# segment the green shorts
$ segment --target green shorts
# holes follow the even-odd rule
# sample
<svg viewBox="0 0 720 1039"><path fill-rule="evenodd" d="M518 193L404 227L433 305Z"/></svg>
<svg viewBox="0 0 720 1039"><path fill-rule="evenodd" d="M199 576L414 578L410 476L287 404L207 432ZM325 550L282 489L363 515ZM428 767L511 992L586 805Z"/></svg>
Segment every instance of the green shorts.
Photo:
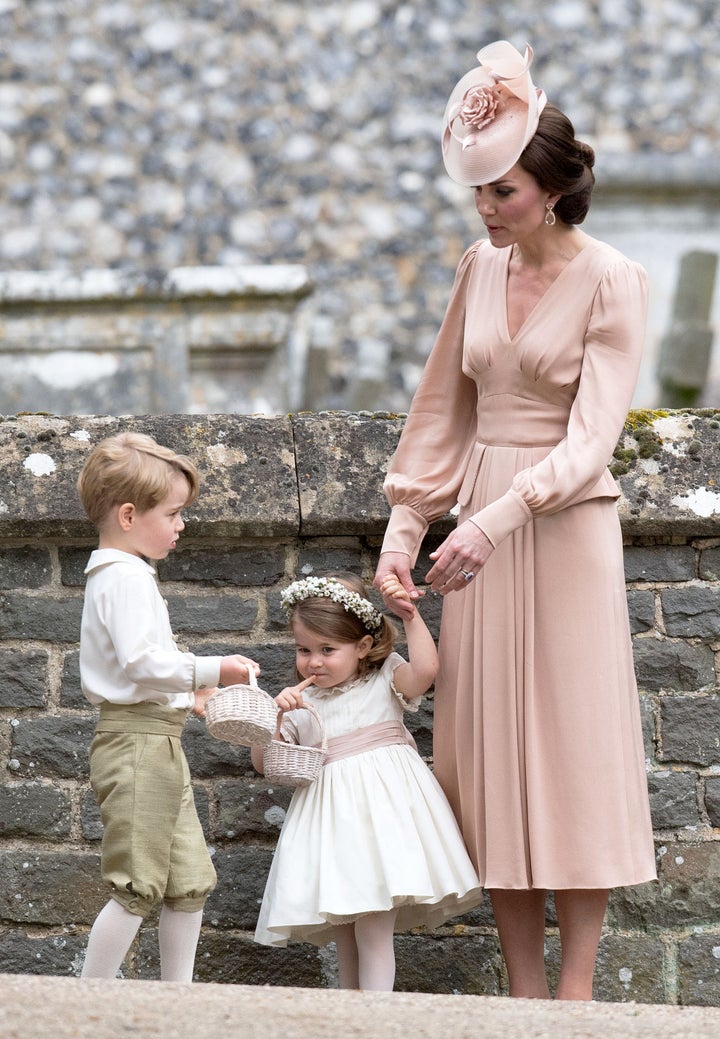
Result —
<svg viewBox="0 0 720 1039"><path fill-rule="evenodd" d="M102 879L111 887L112 897L132 913L145 917L161 900L174 910L193 912L201 909L216 883L216 875L196 811L188 766L180 738L187 712L145 703L126 707L103 704L90 751L90 779L104 825L101 860Z"/></svg>

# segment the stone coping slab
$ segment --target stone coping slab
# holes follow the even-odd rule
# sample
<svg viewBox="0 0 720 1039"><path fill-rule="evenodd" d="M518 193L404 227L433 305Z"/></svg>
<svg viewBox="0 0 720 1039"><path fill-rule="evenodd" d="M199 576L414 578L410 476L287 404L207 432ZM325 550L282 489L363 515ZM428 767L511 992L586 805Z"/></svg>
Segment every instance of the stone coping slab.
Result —
<svg viewBox="0 0 720 1039"><path fill-rule="evenodd" d="M302 297L312 292L312 283L307 268L298 264L259 265L212 267L197 266L173 268L169 270L107 269L86 270L79 273L58 270L38 271L6 271L0 273L0 307L24 304L51 303L63 304L139 300L181 300L203 298L254 297Z"/></svg>
<svg viewBox="0 0 720 1039"><path fill-rule="evenodd" d="M339 525L347 533L382 534L389 515L389 508L382 490L385 472L397 445L404 423L404 416L380 413L321 412L317 413L302 413L292 417L296 450L298 485L303 535L320 535L338 532Z"/></svg>
<svg viewBox="0 0 720 1039"><path fill-rule="evenodd" d="M125 430L148 433L161 443L192 458L201 473L200 499L186 512L186 536L273 538L296 535L300 522L292 428L288 417L162 415L115 417L58 417L32 414L0 421L0 537L45 536L49 538L94 537L94 530L84 516L76 489L76 479L91 447L104 438Z"/></svg>
<svg viewBox="0 0 720 1039"><path fill-rule="evenodd" d="M720 1032L720 1009L710 1008L608 1003L566 1003L490 997L363 992L208 984L182 984L127 980L109 981L17 975L0 976L3 997L0 1006L0 1034L5 1039L111 1039L133 1036L143 1039L175 1039L195 1035L210 1039L404 1039L409 1034L418 1039L573 1039L654 1039L662 1035L678 1039L716 1039Z"/></svg>
<svg viewBox="0 0 720 1039"><path fill-rule="evenodd" d="M121 430L144 431L194 459L201 472L203 488L199 501L188 511L186 537L246 537L255 539L346 534L380 538L390 514L381 484L403 427L404 415L339 411L277 416L216 415L90 416L64 417L30 413L0 419L0 537L21 538L26 536L91 537L94 533L82 514L75 488L76 477L91 445ZM631 412L611 463L622 492L618 508L624 532L630 536L667 537L712 537L720 535L720 412L710 411ZM438 529L454 522L447 516Z"/></svg>
<svg viewBox="0 0 720 1039"><path fill-rule="evenodd" d="M619 504L619 513L624 532L629 535L690 536L715 536L720 534L720 413L713 410L680 410L676 411L631 411L610 467L618 479L622 494Z"/></svg>

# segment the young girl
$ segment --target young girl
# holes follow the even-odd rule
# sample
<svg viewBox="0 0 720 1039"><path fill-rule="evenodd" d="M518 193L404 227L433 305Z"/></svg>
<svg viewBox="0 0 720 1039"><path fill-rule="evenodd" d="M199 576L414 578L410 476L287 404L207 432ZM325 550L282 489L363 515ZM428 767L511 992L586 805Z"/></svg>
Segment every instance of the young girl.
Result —
<svg viewBox="0 0 720 1039"><path fill-rule="evenodd" d="M301 682L280 692L275 701L283 712L282 735L287 741L310 745L318 743L317 723L308 711L299 709L307 702L315 708L324 723L329 745L328 757L317 782L295 791L281 832L266 887L255 936L260 944L283 946L291 938L321 945L336 941L341 988L391 991L395 974L393 932L421 925L433 926L469 910L483 896L450 807L435 778L420 757L402 720L403 710L418 711L419 699L434 681L438 661L433 639L415 607L404 623L409 661L392 651L396 633L390 621L373 607L360 580L350 573L296 581L282 593L296 643L296 669ZM383 591L389 595L406 596L399 582L391 577ZM253 747L253 764L262 772L262 749Z"/></svg>

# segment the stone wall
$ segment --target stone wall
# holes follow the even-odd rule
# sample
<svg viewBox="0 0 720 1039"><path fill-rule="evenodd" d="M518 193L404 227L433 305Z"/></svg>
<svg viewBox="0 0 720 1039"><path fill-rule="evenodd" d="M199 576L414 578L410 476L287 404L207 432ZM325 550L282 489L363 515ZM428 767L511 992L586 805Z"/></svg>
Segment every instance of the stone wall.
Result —
<svg viewBox="0 0 720 1039"><path fill-rule="evenodd" d="M278 601L281 588L294 576L342 566L371 577L387 513L380 482L402 426L402 418L385 414L324 413L271 418L181 415L133 419L21 416L0 422L0 669L0 969L14 973L76 975L81 965L88 930L105 897L98 880L99 820L88 786L88 749L94 718L79 690L78 647L84 564L94 539L74 493L74 480L91 444L120 428L143 429L197 459L205 485L177 551L158 567L162 589L180 641L197 652L247 651L262 662L264 686L274 692L291 677L292 653ZM613 892L600 951L595 996L604 1000L720 1005L720 659L720 502L718 464L720 424L715 413L631 414L612 465L622 485L621 514L626 540L626 568L660 882ZM198 980L325 987L335 983L333 952L299 944L280 952L253 945L252 932L267 870L289 795L254 774L247 751L211 739L200 720L192 719L184 736L199 808L220 880L205 915L196 968ZM433 935L398 936L398 987L409 990L498 994L507 988L488 904ZM145 924L124 968L126 976L146 978L159 974L155 925ZM423 754L431 755L432 696L410 721ZM553 972L558 964L558 937L551 903L548 908L547 955ZM440 603L429 596L422 610L436 632ZM432 528L426 548L437 542L449 519Z"/></svg>
<svg viewBox="0 0 720 1039"><path fill-rule="evenodd" d="M587 227L650 268L652 336L662 335L678 256L690 248L717 249L720 103L718 95L720 24L716 0L596 0L513 0L512 4L495 0L326 0L314 4L299 0L196 0L191 4L166 0L0 0L0 227L0 270L68 270L302 263L318 288L303 308L307 339L321 348L332 343L321 406L362 408L351 389L358 369L382 360L386 374L371 406L405 411L443 312L455 266L466 246L482 232L469 191L455 187L444 174L439 145L441 118L449 92L481 47L497 37L535 46L534 80L573 118L579 134L597 147L598 198ZM629 194L619 209L609 204L621 188Z"/></svg>
<svg viewBox="0 0 720 1039"><path fill-rule="evenodd" d="M294 313L300 300L312 291L307 272L302 265L176 268L172 270L86 270L79 274L60 271L0 273L0 415L26 411L81 415L102 413L109 401L113 414L210 413L282 413L299 404L293 387L298 381L298 352L294 332Z"/></svg>

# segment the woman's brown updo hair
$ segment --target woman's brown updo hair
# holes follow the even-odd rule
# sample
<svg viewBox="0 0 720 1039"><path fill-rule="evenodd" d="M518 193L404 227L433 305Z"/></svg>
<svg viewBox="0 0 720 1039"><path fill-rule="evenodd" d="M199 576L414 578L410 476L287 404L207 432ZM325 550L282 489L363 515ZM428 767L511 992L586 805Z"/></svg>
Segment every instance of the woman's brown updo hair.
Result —
<svg viewBox="0 0 720 1039"><path fill-rule="evenodd" d="M534 177L540 188L553 194L558 193L562 196L554 206L554 211L559 219L568 224L581 224L587 214L595 179L592 168L594 164L594 151L590 146L576 139L573 125L566 115L553 105L548 103L540 114L537 130L522 153L518 161L520 166Z"/></svg>

